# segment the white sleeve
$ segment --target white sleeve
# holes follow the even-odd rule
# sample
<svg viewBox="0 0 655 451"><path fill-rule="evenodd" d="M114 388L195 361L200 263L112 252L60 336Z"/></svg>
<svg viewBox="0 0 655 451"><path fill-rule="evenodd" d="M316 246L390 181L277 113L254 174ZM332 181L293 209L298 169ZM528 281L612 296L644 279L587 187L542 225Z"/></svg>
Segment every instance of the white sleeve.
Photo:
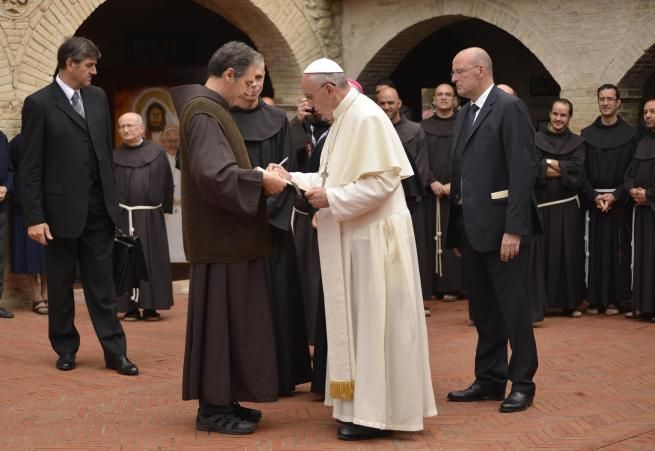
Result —
<svg viewBox="0 0 655 451"><path fill-rule="evenodd" d="M294 183L304 190L314 187L320 187L322 182L321 176L317 173L310 173L292 172L290 174Z"/></svg>
<svg viewBox="0 0 655 451"><path fill-rule="evenodd" d="M332 187L327 189L327 195L330 209L335 220L340 222L354 218L363 214L379 206L390 197L400 184L401 180L399 176L390 171L386 172L364 177L350 184L338 187Z"/></svg>

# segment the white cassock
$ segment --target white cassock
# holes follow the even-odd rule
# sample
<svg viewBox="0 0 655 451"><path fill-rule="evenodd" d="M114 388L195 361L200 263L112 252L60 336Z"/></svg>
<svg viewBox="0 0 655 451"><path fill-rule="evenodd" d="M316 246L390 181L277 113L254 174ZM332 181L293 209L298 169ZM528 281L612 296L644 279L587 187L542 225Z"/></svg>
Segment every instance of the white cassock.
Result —
<svg viewBox="0 0 655 451"><path fill-rule="evenodd" d="M166 152L173 175L174 185L173 214L165 214L166 227L168 238L170 259L172 263L187 262L184 252L183 245L182 225L180 172L175 166L175 156Z"/></svg>
<svg viewBox="0 0 655 451"><path fill-rule="evenodd" d="M384 112L368 98L352 88L334 111L334 121L322 151L320 173L292 173L293 180L302 187L321 187L326 172L325 185L330 206L318 212L318 238L325 299L328 340L328 363L325 405L333 405L333 418L375 428L411 431L423 430L423 418L437 414L431 379L426 326L412 222L401 185L401 179L412 175L412 169L394 127Z"/></svg>

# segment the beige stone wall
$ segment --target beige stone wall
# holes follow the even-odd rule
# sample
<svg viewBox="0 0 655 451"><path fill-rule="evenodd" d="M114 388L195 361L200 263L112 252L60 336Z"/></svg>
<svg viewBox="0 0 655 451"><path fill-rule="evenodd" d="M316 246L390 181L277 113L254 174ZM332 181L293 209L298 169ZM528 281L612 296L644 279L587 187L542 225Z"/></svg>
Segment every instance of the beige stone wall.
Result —
<svg viewBox="0 0 655 451"><path fill-rule="evenodd" d="M326 55L343 63L349 75L388 76L404 55L423 39L440 28L466 18L475 18L488 22L520 40L540 61L562 88L562 94L575 103L574 129L590 122L597 114L594 89L603 82L619 83L626 98L626 116L636 118L642 84L655 67L655 26L655 2L648 0L626 0L618 3L612 0L543 0L539 2L527 0L488 1L484 0L195 0L209 10L221 15L247 34L264 54L276 92L276 101L291 110L301 94L298 85L301 69L315 58ZM56 49L65 36L71 35L104 0L27 0L21 3L3 0L0 5L0 128L11 136L20 128L20 109L25 96L48 83L54 70Z"/></svg>
<svg viewBox="0 0 655 451"><path fill-rule="evenodd" d="M595 97L597 85L608 82L618 84L655 42L655 2L648 0L627 0L620 2L608 0L543 0L538 2L529 0L500 1L476 0L343 0L343 58L346 70L355 77L364 72L369 64L373 64L381 77L389 74L408 50L439 28L465 18L477 18L496 26L519 39L542 63L562 88L561 95L569 98L576 105L572 128L577 129L591 122L598 114ZM641 85L629 82L621 84L624 94L629 94L633 100L627 102L627 116L635 116L635 98L640 97Z"/></svg>
<svg viewBox="0 0 655 451"><path fill-rule="evenodd" d="M299 84L302 69L314 59L327 55L341 61L341 0L196 0L199 4L224 17L249 36L265 56L268 69L276 91L276 102L293 110L300 95ZM14 2L3 0L0 4L0 44L2 48L0 55L0 129L10 137L16 134L20 128L20 112L24 98L31 93L49 83L56 66L56 50L65 37L72 35L83 22L105 0L27 0L21 5L11 7Z"/></svg>

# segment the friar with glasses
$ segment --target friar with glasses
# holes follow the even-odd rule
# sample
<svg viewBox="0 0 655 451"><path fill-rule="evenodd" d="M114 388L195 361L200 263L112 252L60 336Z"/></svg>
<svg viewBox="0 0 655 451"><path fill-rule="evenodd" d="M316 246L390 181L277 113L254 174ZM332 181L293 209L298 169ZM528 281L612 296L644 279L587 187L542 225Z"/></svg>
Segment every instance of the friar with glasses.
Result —
<svg viewBox="0 0 655 451"><path fill-rule="evenodd" d="M637 128L624 121L619 114L621 106L620 92L617 86L610 84L604 84L597 89L597 97L600 114L592 124L582 129L581 135L586 141L585 169L587 178L582 189L582 196L588 210L586 227L588 260L587 267L587 289L586 298L590 305L585 312L592 315L604 312L607 315L617 315L622 304L630 300L630 222L631 210L629 202L630 197L624 185L624 176L632 160L637 140ZM628 316L632 317L633 313L628 311Z"/></svg>
<svg viewBox="0 0 655 451"><path fill-rule="evenodd" d="M164 214L173 212L173 176L166 152L160 145L144 139L145 128L142 117L133 111L120 116L118 120L119 133L123 142L114 152L115 176L119 202L121 208L120 227L124 233L137 235L143 247L146 267L149 276L148 281L141 281L137 291L130 292L119 299L119 312L125 312L123 321L134 321L138 320L157 321L162 319L158 310L169 310L173 304L172 277L167 233Z"/></svg>
<svg viewBox="0 0 655 451"><path fill-rule="evenodd" d="M330 59L320 59L310 64L304 72L300 86L319 114L334 121L322 151L319 171L312 173L289 173L276 164L270 167L304 188L311 204L319 210L316 216L325 304L328 346L328 358L325 403L333 407L333 417L341 422L336 436L343 440L361 440L388 436L393 430L418 431L423 428L423 418L437 414L431 380L426 327L411 217L400 182L414 173L399 138L386 114L371 100L349 85L341 67Z"/></svg>
<svg viewBox="0 0 655 451"><path fill-rule="evenodd" d="M172 88L171 93L180 121L180 139L184 253L191 264L187 329L183 375L183 400L199 399L196 429L231 434L249 434L254 432L262 414L259 410L241 406L240 401L269 402L276 400L279 392L274 335L267 289L264 257L270 252L270 240L267 221L266 196L281 192L288 184L276 174L254 169L243 139L229 110L255 81L257 69L263 62L262 55L242 42L231 41L219 48L212 56L208 64L208 79L204 85L188 85Z"/></svg>

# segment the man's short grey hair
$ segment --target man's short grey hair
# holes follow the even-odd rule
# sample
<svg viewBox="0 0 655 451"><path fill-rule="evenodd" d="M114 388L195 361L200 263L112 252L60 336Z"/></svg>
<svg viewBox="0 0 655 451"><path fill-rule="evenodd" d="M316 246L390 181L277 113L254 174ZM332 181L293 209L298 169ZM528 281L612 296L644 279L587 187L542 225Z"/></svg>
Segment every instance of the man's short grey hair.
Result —
<svg viewBox="0 0 655 451"><path fill-rule="evenodd" d="M208 76L212 76L221 77L228 68L233 68L235 73L235 78L241 78L250 66L264 63L264 59L261 53L258 52L243 42L235 41L230 41L219 48L211 57L208 64Z"/></svg>
<svg viewBox="0 0 655 451"><path fill-rule="evenodd" d="M338 88L347 88L348 86L347 78L344 73L312 73L308 74L305 74L312 82L318 85L323 85L329 83L333 84Z"/></svg>

